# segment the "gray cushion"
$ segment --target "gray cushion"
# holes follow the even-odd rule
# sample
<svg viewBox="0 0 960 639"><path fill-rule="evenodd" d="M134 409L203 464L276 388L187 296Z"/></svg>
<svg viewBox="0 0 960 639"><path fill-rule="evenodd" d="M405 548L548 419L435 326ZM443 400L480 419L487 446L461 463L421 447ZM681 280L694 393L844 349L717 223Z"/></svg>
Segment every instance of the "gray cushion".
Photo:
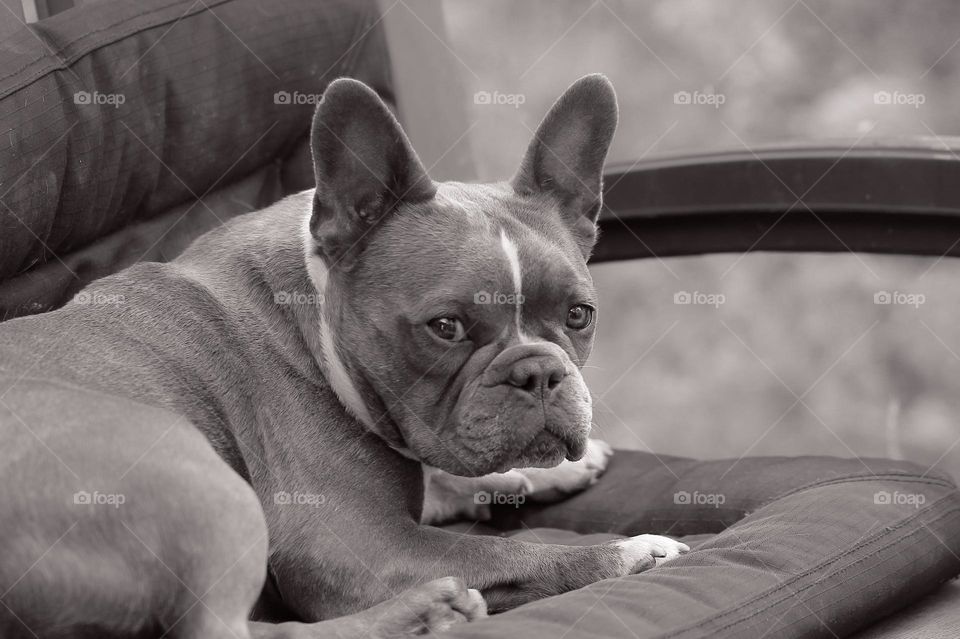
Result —
<svg viewBox="0 0 960 639"><path fill-rule="evenodd" d="M390 97L389 65L376 0L286 0L277 3L254 0L140 0L100 0L65 12L31 26L18 25L0 41L0 220L0 283L49 263L49 269L39 277L25 277L18 285L36 291L25 308L21 298L0 294L0 319L51 308L100 274L108 255L97 255L97 267L88 272L85 262L68 263L66 256L132 224L154 218L183 203L196 204L183 212L183 217L214 215L196 199L289 155L308 131L316 98L329 81L344 74L359 77Z"/></svg>
<svg viewBox="0 0 960 639"><path fill-rule="evenodd" d="M453 637L754 637L843 637L924 597L960 572L960 494L948 476L930 473L910 463L876 459L855 460L814 457L700 461L620 451L602 480L587 491L557 505L497 509L492 525L501 529L533 529L532 538L570 543L570 532L553 533L540 527L574 530L584 534L710 534L699 538L692 552L668 564L641 574L601 582L583 589L535 602L482 622L460 626L446 635Z"/></svg>

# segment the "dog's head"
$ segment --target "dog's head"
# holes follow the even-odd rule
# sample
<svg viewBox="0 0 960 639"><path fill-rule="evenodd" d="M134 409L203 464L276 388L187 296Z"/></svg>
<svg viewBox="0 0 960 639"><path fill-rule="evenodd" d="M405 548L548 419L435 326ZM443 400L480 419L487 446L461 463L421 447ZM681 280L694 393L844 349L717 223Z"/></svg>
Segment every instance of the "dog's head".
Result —
<svg viewBox="0 0 960 639"><path fill-rule="evenodd" d="M591 351L596 323L596 296L586 264L596 238L596 222L601 206L602 167L617 121L616 97L608 80L596 74L575 82L553 106L534 136L513 180L494 184L435 183L430 179L395 118L372 90L355 80L337 80L329 86L317 110L311 133L317 186L309 228L308 259L316 286L325 288L322 337L327 378L344 404L366 426L421 462L459 475L477 475L524 466L551 466L583 455L591 422L591 400L579 371Z"/></svg>

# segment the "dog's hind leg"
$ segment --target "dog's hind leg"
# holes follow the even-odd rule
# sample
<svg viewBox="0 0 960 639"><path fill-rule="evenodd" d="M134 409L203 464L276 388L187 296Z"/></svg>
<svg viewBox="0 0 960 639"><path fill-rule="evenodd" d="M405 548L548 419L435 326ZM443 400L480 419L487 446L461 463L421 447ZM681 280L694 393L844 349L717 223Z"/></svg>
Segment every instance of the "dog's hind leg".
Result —
<svg viewBox="0 0 960 639"><path fill-rule="evenodd" d="M4 456L0 469L0 632L0 637L116 637L147 636L248 639L247 620L266 579L268 532L260 500L250 486L220 458L203 435L181 416L115 397L53 383L24 381L6 395L0 409L0 439Z"/></svg>
<svg viewBox="0 0 960 639"><path fill-rule="evenodd" d="M459 622L475 620L486 616L486 604L478 591L467 588L461 580L450 577L435 580L408 590L395 597L362 612L332 620L309 624L295 623L270 624L262 623L250 623L252 639L314 639L366 637L373 639L390 639L419 636L444 630Z"/></svg>
<svg viewBox="0 0 960 639"><path fill-rule="evenodd" d="M176 605L162 618L162 625L170 632L167 636L177 639L249 639L251 635L248 619L265 583L268 557L268 532L260 502L250 486L218 459L185 471L181 465L178 487L181 491L181 505L175 509L177 537L164 539L162 545L168 553L158 553L166 571L180 584Z"/></svg>

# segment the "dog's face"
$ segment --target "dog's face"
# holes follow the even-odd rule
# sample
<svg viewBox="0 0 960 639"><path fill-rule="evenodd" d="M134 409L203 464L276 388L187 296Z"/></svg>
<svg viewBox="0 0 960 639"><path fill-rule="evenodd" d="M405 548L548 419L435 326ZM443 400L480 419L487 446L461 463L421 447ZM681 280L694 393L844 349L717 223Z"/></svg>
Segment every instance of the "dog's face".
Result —
<svg viewBox="0 0 960 639"><path fill-rule="evenodd" d="M461 475L478 475L524 466L551 466L583 455L591 422L591 401L579 370L590 353L596 324L596 295L585 263L596 237L603 162L617 121L613 87L601 76L587 76L568 89L543 121L513 181L497 184L432 183L393 117L372 90L355 81L341 80L330 85L317 111L312 136L318 187L310 227L316 257L327 266L323 329L327 377L344 404L368 427L424 463Z"/></svg>

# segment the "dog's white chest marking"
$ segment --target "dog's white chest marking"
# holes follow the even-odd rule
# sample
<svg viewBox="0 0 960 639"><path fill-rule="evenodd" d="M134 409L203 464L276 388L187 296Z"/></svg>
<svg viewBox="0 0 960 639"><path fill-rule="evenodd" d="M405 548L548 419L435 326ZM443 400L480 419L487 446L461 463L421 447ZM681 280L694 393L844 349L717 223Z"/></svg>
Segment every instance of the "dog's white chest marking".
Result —
<svg viewBox="0 0 960 639"><path fill-rule="evenodd" d="M338 353L333 333L327 320L325 310L321 308L320 317L321 347L326 368L327 379L335 393L350 413L370 429L374 429L375 423L360 395L352 381ZM304 246L306 265L310 280L317 293L325 296L328 277L328 270L320 257L313 251L314 241L309 227L310 211L306 212L305 220Z"/></svg>

